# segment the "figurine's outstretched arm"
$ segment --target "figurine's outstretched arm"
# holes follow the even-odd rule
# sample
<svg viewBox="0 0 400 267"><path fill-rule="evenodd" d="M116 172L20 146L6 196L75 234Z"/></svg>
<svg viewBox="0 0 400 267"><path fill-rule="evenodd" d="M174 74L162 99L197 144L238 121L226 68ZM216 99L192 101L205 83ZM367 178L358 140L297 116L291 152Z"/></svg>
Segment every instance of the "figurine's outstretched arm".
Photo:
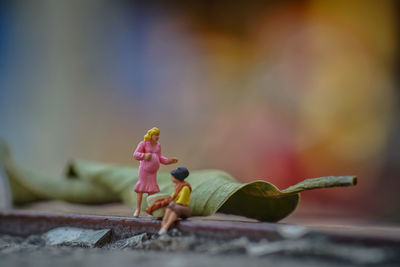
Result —
<svg viewBox="0 0 400 267"><path fill-rule="evenodd" d="M163 156L161 152L161 147L159 151L159 155L160 163L161 163L165 165L173 164L177 162L178 160L175 158L170 158Z"/></svg>

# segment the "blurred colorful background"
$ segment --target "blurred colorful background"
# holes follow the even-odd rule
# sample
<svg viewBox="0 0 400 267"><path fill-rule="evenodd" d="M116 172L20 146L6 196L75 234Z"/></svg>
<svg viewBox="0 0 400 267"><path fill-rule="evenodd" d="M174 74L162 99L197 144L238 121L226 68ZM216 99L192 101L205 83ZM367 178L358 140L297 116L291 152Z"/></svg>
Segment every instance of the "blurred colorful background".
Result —
<svg viewBox="0 0 400 267"><path fill-rule="evenodd" d="M0 1L0 136L10 144L17 160L25 166L46 174L60 174L69 159L78 158L138 166L131 154L147 130L155 125L161 129L160 141L165 155L178 157L181 164L193 170L215 168L227 171L243 182L261 179L271 182L281 189L307 178L332 175L356 175L360 178L357 187L313 191L302 194L302 208L311 212L322 211L384 221L400 221L400 204L399 35L399 6L396 1L203 1L170 1L38 0L34 1Z"/></svg>

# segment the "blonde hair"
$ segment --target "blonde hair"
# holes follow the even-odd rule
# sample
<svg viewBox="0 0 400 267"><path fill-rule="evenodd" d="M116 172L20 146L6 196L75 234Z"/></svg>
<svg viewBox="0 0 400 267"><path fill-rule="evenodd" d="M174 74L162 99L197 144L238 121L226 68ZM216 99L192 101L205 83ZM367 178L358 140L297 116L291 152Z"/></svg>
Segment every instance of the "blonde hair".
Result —
<svg viewBox="0 0 400 267"><path fill-rule="evenodd" d="M160 130L156 127L151 128L153 129L148 130L145 136L144 137L144 141L150 141L152 136L152 135L157 134L161 133L160 132Z"/></svg>

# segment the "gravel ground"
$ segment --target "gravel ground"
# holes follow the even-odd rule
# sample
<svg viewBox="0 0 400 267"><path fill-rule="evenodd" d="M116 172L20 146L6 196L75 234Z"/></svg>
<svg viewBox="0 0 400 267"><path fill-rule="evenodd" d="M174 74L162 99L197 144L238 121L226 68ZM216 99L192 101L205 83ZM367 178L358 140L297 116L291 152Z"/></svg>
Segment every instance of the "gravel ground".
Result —
<svg viewBox="0 0 400 267"><path fill-rule="evenodd" d="M331 266L399 266L399 251L392 249L357 246L337 245L321 238L288 240L269 242L265 240L257 242L251 242L245 238L241 238L228 241L206 239L193 236L182 236L178 231L174 231L169 235L161 237L144 233L108 244L101 248L87 248L76 246L48 246L42 235L33 235L26 238L6 235L0 235L0 266L55 266L59 267L68 266L113 266L139 265L146 264L146 267L159 266L227 266L231 267L238 266Z"/></svg>

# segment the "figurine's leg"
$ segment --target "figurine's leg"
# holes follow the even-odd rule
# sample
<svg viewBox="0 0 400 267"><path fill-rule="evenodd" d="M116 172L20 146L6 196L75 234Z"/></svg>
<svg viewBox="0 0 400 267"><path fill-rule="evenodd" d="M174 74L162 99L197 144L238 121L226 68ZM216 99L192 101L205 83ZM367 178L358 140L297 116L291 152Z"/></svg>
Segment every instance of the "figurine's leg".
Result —
<svg viewBox="0 0 400 267"><path fill-rule="evenodd" d="M143 196L143 193L137 193L137 205L136 209L134 213L134 217L138 217L140 213L141 209L141 205Z"/></svg>
<svg viewBox="0 0 400 267"><path fill-rule="evenodd" d="M178 219L178 215L173 211L170 209L166 209L170 212L166 213L167 216L165 216L165 223L163 218L163 220L164 224L162 225L161 229L164 229L166 232L172 224Z"/></svg>
<svg viewBox="0 0 400 267"><path fill-rule="evenodd" d="M164 229L164 227L169 218L171 213L172 213L172 210L168 208L167 208L163 217L163 219L161 223L161 229Z"/></svg>

